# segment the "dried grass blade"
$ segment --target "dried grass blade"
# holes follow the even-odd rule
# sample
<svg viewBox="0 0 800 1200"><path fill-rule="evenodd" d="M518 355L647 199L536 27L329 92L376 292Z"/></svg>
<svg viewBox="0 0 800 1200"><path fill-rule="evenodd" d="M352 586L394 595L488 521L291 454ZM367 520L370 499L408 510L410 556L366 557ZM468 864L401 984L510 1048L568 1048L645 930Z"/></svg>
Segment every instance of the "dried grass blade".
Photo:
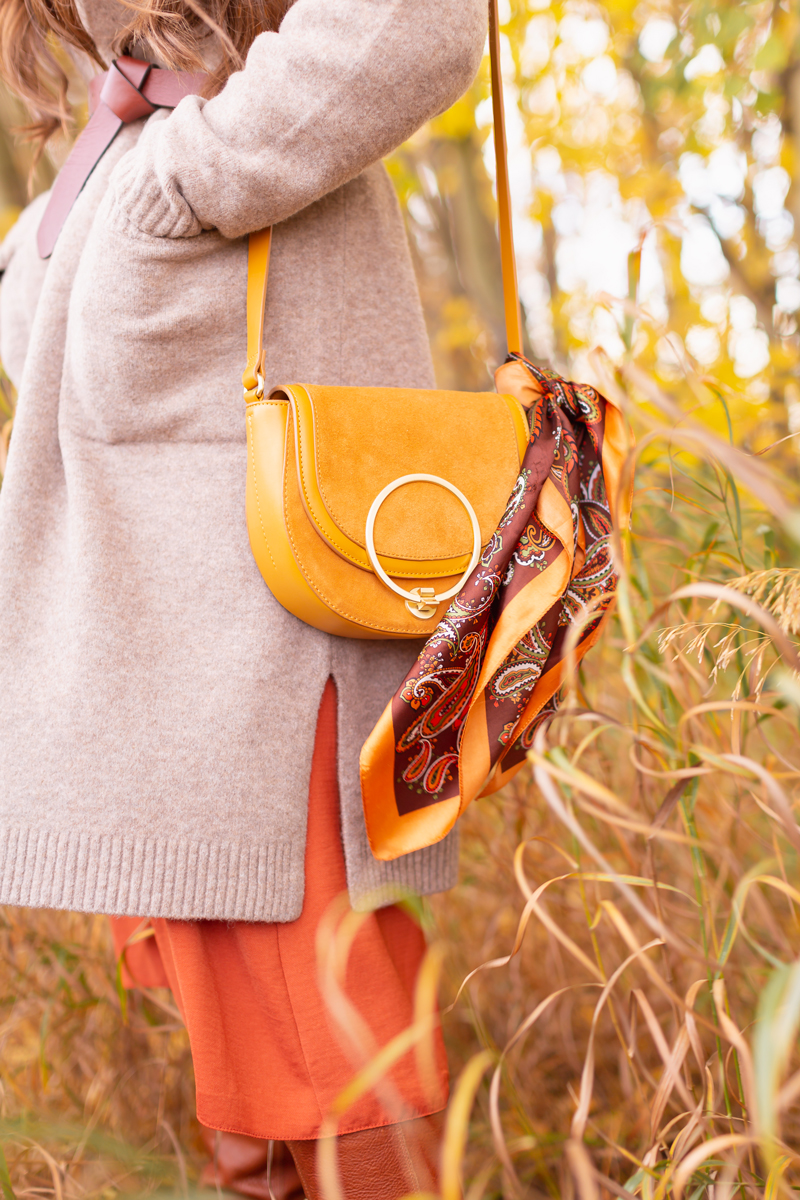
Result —
<svg viewBox="0 0 800 1200"><path fill-rule="evenodd" d="M693 1007L700 989L707 984L707 980L701 979L692 984L686 994L685 1001L684 1020L694 1056L702 1076L705 1070L707 1061L704 1056L702 1044L699 1037Z"/></svg>
<svg viewBox="0 0 800 1200"><path fill-rule="evenodd" d="M369 1025L344 991L343 984L347 961L353 942L368 914L351 912L347 893L343 893L329 904L318 925L316 936L317 968L319 988L343 1048L350 1056L358 1069L375 1057L378 1048Z"/></svg>
<svg viewBox="0 0 800 1200"><path fill-rule="evenodd" d="M11 1181L9 1170L3 1146L0 1144L0 1188L3 1194L4 1200L17 1200Z"/></svg>
<svg viewBox="0 0 800 1200"><path fill-rule="evenodd" d="M335 1135L328 1132L324 1122L317 1143L316 1163L322 1200L345 1200L344 1194L341 1187L337 1149L338 1141Z"/></svg>
<svg viewBox="0 0 800 1200"><path fill-rule="evenodd" d="M786 834L796 850L800 853L800 829L794 819L791 805L784 791L770 772L752 759L741 755L726 754L721 756L723 760L749 770L763 782L769 794L773 804L782 820Z"/></svg>
<svg viewBox="0 0 800 1200"><path fill-rule="evenodd" d="M746 1135L732 1134L728 1134L715 1137L697 1147L682 1159L675 1171L673 1182L673 1192L674 1200L681 1200L686 1184L693 1173L706 1161L724 1150L736 1147L746 1147L755 1143L755 1138Z"/></svg>
<svg viewBox="0 0 800 1200"><path fill-rule="evenodd" d="M540 728L536 736L535 749L530 755L534 764L534 775L536 783L554 814L573 834L579 843L603 871L614 877L616 885L651 931L682 953L691 954L691 948L660 921L642 904L632 889L618 879L618 874L607 860L597 849L582 827L566 809L548 773L542 752L544 748L544 729Z"/></svg>
<svg viewBox="0 0 800 1200"><path fill-rule="evenodd" d="M438 1025L439 1019L436 1013L429 1017L421 1020L403 1030L382 1048L371 1056L366 1063L339 1093L331 1105L329 1116L338 1120L358 1099L382 1080L396 1063L422 1040L430 1037L431 1029Z"/></svg>
<svg viewBox="0 0 800 1200"><path fill-rule="evenodd" d="M571 1137L566 1143L565 1150L568 1165L576 1186L580 1200L600 1200L600 1195L597 1184L595 1169L590 1157L583 1143Z"/></svg>
<svg viewBox="0 0 800 1200"><path fill-rule="evenodd" d="M607 788L578 768L567 770L554 764L552 760L542 758L534 751L530 751L529 756L534 763L540 762L552 777L599 801L614 811L623 814L631 814L633 810L627 805L620 801L611 790Z"/></svg>
<svg viewBox="0 0 800 1200"><path fill-rule="evenodd" d="M670 788L651 822L651 828L652 832L647 835L647 841L651 840L657 830L662 828L671 815L689 784L689 777L681 779Z"/></svg>
<svg viewBox="0 0 800 1200"><path fill-rule="evenodd" d="M621 1185L613 1181L606 1175L595 1169L595 1177L602 1187L613 1195L618 1197L622 1200L637 1200L634 1194Z"/></svg>
<svg viewBox="0 0 800 1200"><path fill-rule="evenodd" d="M422 1032L415 1045L415 1055L418 1072L424 1093L432 1104L444 1104L445 1098L436 1064L434 1033L439 1024L437 998L444 956L443 944L434 944L428 948L419 971L414 992L413 1025Z"/></svg>
<svg viewBox="0 0 800 1200"><path fill-rule="evenodd" d="M185 1159L179 1143L171 1124L167 1120L162 1118L161 1125L167 1134L173 1148L178 1166L182 1194L186 1200L188 1200L188 1182Z"/></svg>
<svg viewBox="0 0 800 1200"><path fill-rule="evenodd" d="M618 966L606 983L594 1009L590 1033L584 1060L578 1103L571 1127L571 1136L579 1140L583 1138L590 1108L594 1077L594 1052L595 1036L599 1018L606 1001L618 979L632 962L642 956L649 950L660 944L660 940L654 940L642 947L638 947Z"/></svg>
<svg viewBox="0 0 800 1200"><path fill-rule="evenodd" d="M591 882L598 882L615 883L619 880L633 887L668 891L687 899L696 904L697 900L687 892L673 885L642 876L631 875L624 873L613 875L601 872L585 872L575 873L575 877Z"/></svg>
<svg viewBox="0 0 800 1200"><path fill-rule="evenodd" d="M462 1163L468 1137L470 1116L476 1095L484 1074L493 1059L489 1051L482 1051L469 1061L459 1077L448 1107L442 1151L441 1182L442 1200L462 1200L461 1178Z"/></svg>
<svg viewBox="0 0 800 1200"><path fill-rule="evenodd" d="M600 903L608 913L623 939L630 949L634 950L639 948L636 938L630 926L614 903L610 901L605 900ZM657 988L675 1004L681 1010L685 1010L685 1002L661 976L647 957L642 957L641 962L648 975ZM716 1027L709 1021L695 1015L695 1019L699 1020L711 1030L716 1033Z"/></svg>
<svg viewBox="0 0 800 1200"><path fill-rule="evenodd" d="M670 1086L664 1097L664 1106L673 1087L679 1092L689 1111L694 1108L695 1100L690 1094L678 1072L687 1051L689 1043L688 1034L685 1030L685 1025L681 1027L675 1046L671 1051L653 1010L643 990L636 988L634 994L644 1016L654 1042L664 1064L665 1072L654 1099L654 1105L659 1098L662 1085L668 1082ZM674 1073L670 1072L675 1055L679 1055L678 1068Z"/></svg>
<svg viewBox="0 0 800 1200"><path fill-rule="evenodd" d="M650 1131L651 1141L655 1138L659 1130L662 1117L669 1097L676 1084L676 1079L688 1051L690 1042L688 1031L684 1025L680 1030L666 1065L652 1102L650 1117Z"/></svg>
<svg viewBox="0 0 800 1200"><path fill-rule="evenodd" d="M750 1049L741 1032L726 1011L727 1001L725 981L720 978L713 982L712 989L719 1025L724 1036L737 1051L744 1092L744 1099L747 1106L749 1118L754 1127L759 1129L760 1123L753 1061Z"/></svg>
<svg viewBox="0 0 800 1200"><path fill-rule="evenodd" d="M610 814L606 810L577 795L575 799L576 804L585 812L610 826L629 831L642 836L647 840L657 837L662 841L669 842L680 845L689 846L696 843L688 835L662 829L653 831L651 824L641 821Z"/></svg>
<svg viewBox="0 0 800 1200"><path fill-rule="evenodd" d="M632 363L627 363L622 368L624 375L662 412L677 424L669 430L672 441L692 447L706 456L712 456L716 459L762 501L766 508L784 522L791 523L794 513L772 481L772 474L764 465L714 434L705 426L692 421L655 383L650 375Z"/></svg>
<svg viewBox="0 0 800 1200"><path fill-rule="evenodd" d="M794 727L782 711L768 705L748 700L719 700L700 703L684 711L679 720L679 725L695 716L710 712L729 711L733 714L740 712L754 712L775 717Z"/></svg>
<svg viewBox="0 0 800 1200"><path fill-rule="evenodd" d="M792 1161L791 1155L782 1155L777 1158L771 1167L766 1181L764 1193L764 1200L778 1200L781 1195L785 1194L784 1189L781 1185L785 1173Z"/></svg>
<svg viewBox="0 0 800 1200"><path fill-rule="evenodd" d="M573 872L558 876L545 881L535 892L531 891L521 866L521 856L526 843L521 843L515 854L515 873L522 889L527 895L528 899L518 922L514 943L509 954L498 958L486 961L470 971L460 984L454 1000L444 1011L448 1013L452 1010L468 984L476 975L485 970L493 970L506 966L519 951L531 915L535 912L542 922L553 934L590 972L597 979L602 981L602 977L596 966L580 949L547 915L537 902L546 889L554 884L574 877Z"/></svg>
<svg viewBox="0 0 800 1200"><path fill-rule="evenodd" d="M757 1100L758 1126L764 1140L762 1151L768 1163L775 1157L779 1125L779 1083L791 1058L800 1028L800 961L790 966L784 966L775 971L763 989L759 999L757 1019L753 1040L753 1067Z"/></svg>
<svg viewBox="0 0 800 1200"><path fill-rule="evenodd" d="M506 1044L492 1077L489 1100L492 1135L496 1153L508 1175L509 1181L516 1194L522 1195L522 1186L511 1159L506 1143L499 1111L499 1090L504 1060L513 1047L531 1028L556 999L567 992L570 988L562 988L546 997L521 1024Z"/></svg>
<svg viewBox="0 0 800 1200"><path fill-rule="evenodd" d="M27 1139L30 1143L31 1147L37 1151L42 1157L49 1169L53 1183L55 1200L63 1200L63 1191L61 1174L61 1170L52 1155L39 1142L32 1139Z"/></svg>
<svg viewBox="0 0 800 1200"><path fill-rule="evenodd" d="M793 1105L800 1095L800 1071L796 1071L783 1086L778 1094L777 1101L777 1107L779 1111L788 1108Z"/></svg>
<svg viewBox="0 0 800 1200"><path fill-rule="evenodd" d="M701 1135L701 1117L705 1095L702 1095L688 1122L681 1130L671 1146L670 1157L674 1160L678 1160L684 1156L690 1146L694 1144Z"/></svg>

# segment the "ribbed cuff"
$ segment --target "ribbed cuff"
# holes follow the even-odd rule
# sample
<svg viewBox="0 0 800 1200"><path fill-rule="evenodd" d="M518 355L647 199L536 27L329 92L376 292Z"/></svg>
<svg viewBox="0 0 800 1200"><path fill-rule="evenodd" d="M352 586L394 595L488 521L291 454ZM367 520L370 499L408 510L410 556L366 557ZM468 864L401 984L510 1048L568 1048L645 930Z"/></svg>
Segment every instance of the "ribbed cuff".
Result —
<svg viewBox="0 0 800 1200"><path fill-rule="evenodd" d="M137 153L136 149L121 159L114 171L109 185L113 198L108 224L120 232L133 233L137 232L153 237L176 238L197 236L202 230L202 226L183 196L173 188L163 187L152 165L148 146L144 146L144 153Z"/></svg>
<svg viewBox="0 0 800 1200"><path fill-rule="evenodd" d="M303 901L304 842L296 841L273 842L263 846L212 843L182 839L96 835L80 831L62 832L39 828L0 829L0 904L30 906L99 913L185 919L207 919L285 922L299 917Z"/></svg>

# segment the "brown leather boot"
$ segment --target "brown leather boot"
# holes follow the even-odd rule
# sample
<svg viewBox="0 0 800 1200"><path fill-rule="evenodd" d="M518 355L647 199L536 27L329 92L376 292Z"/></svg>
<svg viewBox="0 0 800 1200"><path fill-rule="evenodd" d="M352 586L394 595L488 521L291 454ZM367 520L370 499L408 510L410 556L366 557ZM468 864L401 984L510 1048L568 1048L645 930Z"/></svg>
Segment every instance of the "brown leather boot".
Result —
<svg viewBox="0 0 800 1200"><path fill-rule="evenodd" d="M217 1131L201 1126L201 1134L211 1161L203 1168L200 1179L201 1186L220 1189L249 1197L253 1200L303 1200L303 1189L292 1157L285 1143L278 1141L272 1142L272 1158L270 1163L270 1142L243 1135Z"/></svg>
<svg viewBox="0 0 800 1200"><path fill-rule="evenodd" d="M395 1200L411 1192L438 1192L438 1161L445 1114L439 1114L391 1125L342 1135L336 1139L340 1184L345 1200ZM286 1143L295 1161L307 1200L324 1200L317 1168L317 1141L290 1141Z"/></svg>

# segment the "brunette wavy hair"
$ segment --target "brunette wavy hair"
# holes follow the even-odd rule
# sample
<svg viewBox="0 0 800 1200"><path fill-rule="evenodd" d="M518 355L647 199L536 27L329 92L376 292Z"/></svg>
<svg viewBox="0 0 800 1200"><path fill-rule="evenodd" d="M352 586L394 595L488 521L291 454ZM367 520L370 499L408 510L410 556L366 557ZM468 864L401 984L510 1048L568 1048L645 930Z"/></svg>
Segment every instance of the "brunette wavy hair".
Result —
<svg viewBox="0 0 800 1200"><path fill-rule="evenodd" d="M266 30L276 30L293 0L122 0L131 13L131 20L114 40L113 53L120 56L135 46L139 53L151 54L171 69L197 71L204 69L202 50L211 37L216 40L218 65L210 75L206 91L209 96L220 90L228 76L240 67L255 36ZM90 35L82 25L74 0L0 0L0 77L25 104L32 118L23 131L41 150L49 138L59 130L67 132L72 116L68 99L68 77L59 43L81 50L102 67L106 67Z"/></svg>

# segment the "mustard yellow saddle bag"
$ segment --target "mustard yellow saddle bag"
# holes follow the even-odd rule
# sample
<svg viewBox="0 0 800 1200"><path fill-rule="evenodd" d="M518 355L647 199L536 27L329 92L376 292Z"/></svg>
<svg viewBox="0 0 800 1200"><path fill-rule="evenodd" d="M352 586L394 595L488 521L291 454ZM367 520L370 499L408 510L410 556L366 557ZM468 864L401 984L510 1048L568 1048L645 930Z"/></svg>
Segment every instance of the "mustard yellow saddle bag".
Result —
<svg viewBox="0 0 800 1200"><path fill-rule="evenodd" d="M263 330L271 238L269 229L250 236L248 262L248 361L244 376L248 456L246 510L250 544L261 574L277 600L302 621L334 635L368 639L425 637L435 629L496 529L516 480L530 435L525 410L514 396L429 390L339 387L302 383L283 384L265 392L263 373ZM493 0L490 40L502 264L509 350L521 351L521 329L512 240L495 4Z"/></svg>

